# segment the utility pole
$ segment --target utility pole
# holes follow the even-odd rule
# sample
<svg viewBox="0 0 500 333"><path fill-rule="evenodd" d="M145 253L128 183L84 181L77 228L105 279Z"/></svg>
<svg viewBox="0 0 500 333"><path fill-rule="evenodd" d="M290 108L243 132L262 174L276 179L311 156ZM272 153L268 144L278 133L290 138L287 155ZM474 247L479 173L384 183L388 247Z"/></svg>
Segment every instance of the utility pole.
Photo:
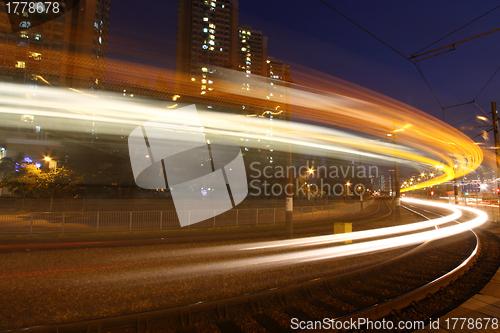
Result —
<svg viewBox="0 0 500 333"><path fill-rule="evenodd" d="M492 114L493 125L494 137L494 143L496 159L497 171L496 175L497 181L497 189L500 187L500 184L498 180L500 171L500 154L499 147L500 149L499 138L499 132L498 119L497 114L496 101L492 101L494 102L491 102ZM497 190L497 196L500 196L500 194ZM500 199L499 201L499 211L500 209Z"/></svg>
<svg viewBox="0 0 500 333"><path fill-rule="evenodd" d="M454 178L454 204L457 205L458 205L458 187L456 174L457 170L457 160L456 160L454 151L455 149L455 145L456 144L452 143L452 152L454 164L454 173L455 171Z"/></svg>
<svg viewBox="0 0 500 333"><path fill-rule="evenodd" d="M396 154L395 155L395 177L394 181L395 185L395 191L396 211L396 218L397 222L401 222L400 209L401 202L400 193L399 172L399 170L398 162ZM398 132L394 131L393 137L395 148L396 151L397 143L397 133Z"/></svg>

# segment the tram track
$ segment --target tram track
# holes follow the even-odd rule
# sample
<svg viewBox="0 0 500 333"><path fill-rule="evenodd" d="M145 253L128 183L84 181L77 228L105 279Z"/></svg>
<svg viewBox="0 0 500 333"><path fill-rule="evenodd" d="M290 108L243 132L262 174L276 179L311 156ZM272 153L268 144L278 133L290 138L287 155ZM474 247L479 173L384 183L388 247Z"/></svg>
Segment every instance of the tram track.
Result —
<svg viewBox="0 0 500 333"><path fill-rule="evenodd" d="M286 286L228 298L172 308L74 323L24 329L23 332L109 332L209 332L213 331L228 332L290 332L290 323L293 318L303 321L313 321L330 318L340 321L361 317L370 318L378 318L389 315L412 304L424 298L456 279L474 264L476 259L475 252L484 253L480 250L477 237L471 233L466 235L462 234L437 242L432 240L416 246L410 246L404 253L400 253L367 266ZM499 241L490 235L482 236L484 232L480 232L480 237L485 239L481 243Z"/></svg>

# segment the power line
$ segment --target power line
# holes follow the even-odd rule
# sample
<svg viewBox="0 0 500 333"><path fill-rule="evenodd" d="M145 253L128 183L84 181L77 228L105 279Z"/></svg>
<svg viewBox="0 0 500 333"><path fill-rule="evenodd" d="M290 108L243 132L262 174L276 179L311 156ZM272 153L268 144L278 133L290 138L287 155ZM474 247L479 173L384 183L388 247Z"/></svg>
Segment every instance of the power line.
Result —
<svg viewBox="0 0 500 333"><path fill-rule="evenodd" d="M430 44L418 51L413 54L412 56L419 53L429 47L444 39L457 32L463 28L482 18L483 17L497 9L500 8L500 5L490 10L484 14L480 16L466 24L455 30L441 38Z"/></svg>
<svg viewBox="0 0 500 333"><path fill-rule="evenodd" d="M339 11L323 0L319 0L324 4L337 13L352 23L389 48L413 64L414 64L427 86L430 90L442 110L443 114L443 122L445 117L445 109L464 105L469 104L475 104L489 119L489 117L475 102L477 98L500 70L500 66L488 81L483 87L472 101L458 104L450 106L444 107L437 96L437 95L423 73L417 61L413 61L411 60L416 54L458 31L483 17L497 9L500 8L500 5L494 8L482 15L473 20L450 33L425 47L408 58L402 53L362 26ZM478 37L477 36L471 39Z"/></svg>
<svg viewBox="0 0 500 333"><path fill-rule="evenodd" d="M478 97L483 91L486 87L491 81L499 71L500 70L500 66L490 78L488 81L479 92L476 96L473 101L475 101Z"/></svg>
<svg viewBox="0 0 500 333"><path fill-rule="evenodd" d="M423 79L431 91L439 105L443 111L443 119L444 117L444 109L436 94L428 82L420 68L418 64L419 63L414 63L415 66L421 75Z"/></svg>
<svg viewBox="0 0 500 333"><path fill-rule="evenodd" d="M418 64L413 62L409 58L399 51L366 29L345 15L327 3L323 0L319 0L324 4L337 13L358 27L364 31L395 52L406 59L406 60L415 65L415 66L421 75L424 81L428 87L438 103L440 107L443 111L443 121L444 119L444 110L442 105L436 94L429 83L425 77Z"/></svg>
<svg viewBox="0 0 500 333"><path fill-rule="evenodd" d="M323 0L320 0L321 2L340 15L361 29L376 39L401 56L407 60L410 60L404 54L397 50L393 47L375 35L354 21L339 11Z"/></svg>
<svg viewBox="0 0 500 333"><path fill-rule="evenodd" d="M475 101L474 103L485 115L487 119L492 120L488 114L478 105L477 104Z"/></svg>

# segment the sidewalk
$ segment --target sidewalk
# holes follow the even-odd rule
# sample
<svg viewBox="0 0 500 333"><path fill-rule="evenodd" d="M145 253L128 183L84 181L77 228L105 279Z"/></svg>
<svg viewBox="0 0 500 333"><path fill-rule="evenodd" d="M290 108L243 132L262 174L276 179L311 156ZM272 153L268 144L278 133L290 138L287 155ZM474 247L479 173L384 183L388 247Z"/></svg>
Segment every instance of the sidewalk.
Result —
<svg viewBox="0 0 500 333"><path fill-rule="evenodd" d="M482 290L460 306L439 319L439 330L437 326L432 328L428 325L423 329L415 332L475 332L479 331L484 332L499 332L500 324L500 268L491 280ZM500 223L492 223L487 230L500 236ZM489 324L487 329L484 328L489 319ZM463 317L466 321L462 329ZM478 328L481 322L483 328ZM472 328L468 328L469 323Z"/></svg>

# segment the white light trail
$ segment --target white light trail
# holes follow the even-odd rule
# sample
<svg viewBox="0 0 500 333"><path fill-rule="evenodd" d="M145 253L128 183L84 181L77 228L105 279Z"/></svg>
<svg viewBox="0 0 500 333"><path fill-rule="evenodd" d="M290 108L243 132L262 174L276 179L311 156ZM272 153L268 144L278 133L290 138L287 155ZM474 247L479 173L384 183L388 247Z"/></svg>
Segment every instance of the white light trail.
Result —
<svg viewBox="0 0 500 333"><path fill-rule="evenodd" d="M425 221L427 228L433 227L438 219L440 224L450 222L459 217L464 210L477 216L468 221L454 225L411 234L357 243L310 250L302 250L278 254L266 254L261 252L267 250L272 251L276 248L284 247L288 250L297 250L296 246L313 245L322 245L328 239L343 236L342 240L353 239L353 234L313 237L291 241L287 240L272 242L224 246L181 250L181 256L201 257L205 254L220 255L232 253L236 250L246 250L245 255L254 255L254 257L228 260L222 257L213 261L204 261L200 263L169 267L168 269L155 267L124 275L118 272L107 277L106 282L110 279L132 279L144 276L152 276L163 281L180 281L187 277L192 278L206 274L230 274L236 271L241 275L246 270L277 268L281 268L291 265L337 258L345 258L352 256L392 250L420 244L428 241L450 237L477 227L485 223L488 218L487 214L479 210L472 208L405 198L405 202L450 210L452 214L442 218ZM421 230L422 221L404 226L411 230ZM165 257L177 256L176 252L163 253ZM143 258L134 256L130 259L143 261ZM388 230L395 230L391 228L383 228L377 231ZM157 259L163 256L156 253L154 258ZM384 236L392 236L393 232L388 232ZM269 245L277 245L270 248Z"/></svg>

